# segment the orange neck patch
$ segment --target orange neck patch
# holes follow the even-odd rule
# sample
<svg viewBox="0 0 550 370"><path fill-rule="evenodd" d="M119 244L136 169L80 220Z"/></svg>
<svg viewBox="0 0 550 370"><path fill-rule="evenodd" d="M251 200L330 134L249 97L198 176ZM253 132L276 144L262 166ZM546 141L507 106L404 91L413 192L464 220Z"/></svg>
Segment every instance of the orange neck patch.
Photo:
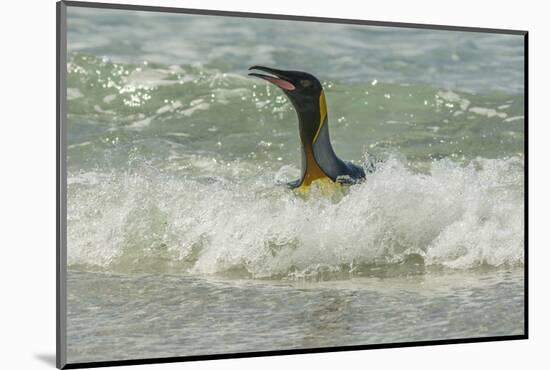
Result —
<svg viewBox="0 0 550 370"><path fill-rule="evenodd" d="M319 125L313 140L313 143L315 143L317 139L325 120L327 113L326 101L324 91L321 91L320 97L319 98L319 102L320 120Z"/></svg>

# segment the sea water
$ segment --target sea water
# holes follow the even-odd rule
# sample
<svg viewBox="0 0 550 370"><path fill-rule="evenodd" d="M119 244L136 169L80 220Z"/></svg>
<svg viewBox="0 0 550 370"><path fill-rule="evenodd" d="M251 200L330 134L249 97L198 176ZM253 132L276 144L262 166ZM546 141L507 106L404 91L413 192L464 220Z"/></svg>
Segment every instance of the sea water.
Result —
<svg viewBox="0 0 550 370"><path fill-rule="evenodd" d="M67 154L68 218L68 362L78 362L338 346L523 334L524 327L524 150L523 41L522 36L222 17L68 8ZM247 77L247 68L254 64L308 71L322 80L327 100L330 132L336 154L357 164L375 166L364 182L327 197L314 189L308 198L296 195L283 184L299 177L300 156L296 112L280 90L264 81Z"/></svg>

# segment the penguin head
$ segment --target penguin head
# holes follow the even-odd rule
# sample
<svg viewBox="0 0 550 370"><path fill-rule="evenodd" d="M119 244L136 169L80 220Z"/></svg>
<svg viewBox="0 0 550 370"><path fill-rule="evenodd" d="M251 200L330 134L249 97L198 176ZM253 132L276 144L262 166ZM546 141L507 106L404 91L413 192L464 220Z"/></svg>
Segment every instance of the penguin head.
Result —
<svg viewBox="0 0 550 370"><path fill-rule="evenodd" d="M306 72L281 70L256 65L249 68L249 70L256 70L266 72L269 74L253 73L249 73L249 75L267 80L281 89L289 99L295 108L299 118L302 137L311 143L313 142L327 114L326 109L326 103L322 85L316 77Z"/></svg>
<svg viewBox="0 0 550 370"><path fill-rule="evenodd" d="M299 111L311 109L316 107L318 103L320 94L323 90L322 85L316 77L308 73L299 71L293 71L279 70L272 68L254 65L248 70L257 70L269 73L269 75L257 73L248 73L252 76L264 79L279 87L287 96L295 107Z"/></svg>

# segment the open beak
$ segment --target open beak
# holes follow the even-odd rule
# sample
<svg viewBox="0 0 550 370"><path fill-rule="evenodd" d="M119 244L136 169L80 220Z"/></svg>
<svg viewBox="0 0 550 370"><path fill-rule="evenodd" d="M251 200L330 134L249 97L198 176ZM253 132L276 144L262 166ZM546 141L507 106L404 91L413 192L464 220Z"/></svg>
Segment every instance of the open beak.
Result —
<svg viewBox="0 0 550 370"><path fill-rule="evenodd" d="M249 73L249 76L252 76L264 79L274 84L284 90L289 91L295 90L296 88L294 84L289 77L285 76L285 72L283 71L267 67L259 66L256 65L249 68L249 70L257 70L269 73L269 75L257 73Z"/></svg>

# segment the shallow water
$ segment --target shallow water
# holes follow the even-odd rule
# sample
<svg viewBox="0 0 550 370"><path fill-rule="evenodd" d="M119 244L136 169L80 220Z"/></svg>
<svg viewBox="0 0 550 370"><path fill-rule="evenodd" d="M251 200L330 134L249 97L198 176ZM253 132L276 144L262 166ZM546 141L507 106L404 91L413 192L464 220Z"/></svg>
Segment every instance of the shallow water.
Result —
<svg viewBox="0 0 550 370"><path fill-rule="evenodd" d="M74 362L172 356L519 334L523 332L524 200L524 137L523 52L521 36L338 25L68 8L68 122L68 360ZM365 165L373 162L376 169L364 182L327 197L315 191L307 198L299 197L282 185L299 176L299 150L296 114L282 93L266 83L246 76L248 66L257 64L310 71L324 81L332 141L338 156Z"/></svg>
<svg viewBox="0 0 550 370"><path fill-rule="evenodd" d="M76 362L194 355L384 343L523 334L523 274L509 270L490 273L467 273L420 275L403 278L356 278L351 280L308 284L276 281L249 281L178 275L111 275L73 272L69 274L69 353L71 360Z"/></svg>

